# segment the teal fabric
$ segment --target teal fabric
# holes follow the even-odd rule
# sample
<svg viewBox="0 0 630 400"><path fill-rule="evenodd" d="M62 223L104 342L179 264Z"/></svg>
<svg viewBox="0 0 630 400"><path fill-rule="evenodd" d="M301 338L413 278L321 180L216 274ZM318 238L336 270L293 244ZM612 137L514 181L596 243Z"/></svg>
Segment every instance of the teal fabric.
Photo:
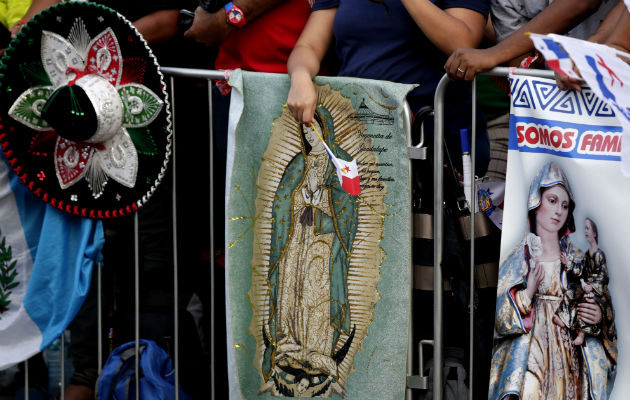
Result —
<svg viewBox="0 0 630 400"><path fill-rule="evenodd" d="M325 174L325 188L331 195L334 214L333 218L315 208L314 220L317 226L316 230L321 234L336 233L330 257L330 324L335 330L330 356L333 356L335 345L341 332L350 333L350 322L346 283L349 259L356 230L358 208L354 196L349 195L340 186L333 164L329 160ZM285 215L294 215L291 213L292 195L302 181L301 176L305 168L304 153L298 153L286 169L272 207L273 219L278 221ZM278 244L271 249L269 278L271 287L270 306L272 310L276 309L278 277L278 262L286 247L290 234L291 224L277 224L272 236L272 243ZM319 106L316 111L321 117L326 142L336 157L349 161L351 157L335 143L332 115L324 108ZM263 368L265 375L269 375L273 364L272 359L275 347L271 345L265 349L265 357L263 361ZM272 344L276 343L275 326L276 328L275 315L271 314L271 326ZM344 226L348 229L335 229L336 226Z"/></svg>
<svg viewBox="0 0 630 400"><path fill-rule="evenodd" d="M352 342L344 365L339 364L339 376L312 375L308 393L338 387L329 398L364 399L402 398L405 392L408 324L409 320L410 268L410 199L408 150L403 130L403 103L406 95L414 86L362 79L317 77L316 83L335 92L353 107L346 118L339 117L339 111L319 104L317 111L322 123L322 134L335 157L348 161L354 159L359 163L362 192L359 196L351 196L342 189L332 162L327 161L322 188L329 194L330 215L313 206L313 225L317 235L333 233L328 263L329 285L329 326L333 328L332 346L326 352L328 358L334 358L344 343ZM266 160L275 128L287 122L284 108L290 83L287 75L254 73L237 70L231 76L230 83L233 87L231 113L235 112L235 103L242 99L243 109L239 116L233 115L230 124L234 128L229 137L226 224L226 276L230 388L231 398L277 398L273 392L276 378L285 379L282 396L297 395L290 367L278 373L276 316L283 249L290 244L293 222L292 201L305 178L306 154L297 150L278 162L277 185L272 195L265 197L266 183L261 181L261 171L274 160ZM352 155L347 147L347 136L340 143L340 139L368 105L377 114L364 120L364 131L349 133L359 140L371 140L369 148L354 148ZM373 270L357 270L364 260L357 258L366 240L378 243L369 257L376 259ZM382 232L375 236L357 236L365 226L365 214L377 213ZM257 228L263 221L269 221L269 247L262 247L256 240ZM365 196L377 192L382 187L381 210L371 210ZM373 154L380 166L360 164L366 153ZM380 170L379 177L368 178L361 175L370 168ZM374 279L373 285L357 286L353 281L365 279ZM358 291L368 300L354 310ZM366 314L368 322L363 329L357 319ZM259 294L260 284L266 287L264 297Z"/></svg>

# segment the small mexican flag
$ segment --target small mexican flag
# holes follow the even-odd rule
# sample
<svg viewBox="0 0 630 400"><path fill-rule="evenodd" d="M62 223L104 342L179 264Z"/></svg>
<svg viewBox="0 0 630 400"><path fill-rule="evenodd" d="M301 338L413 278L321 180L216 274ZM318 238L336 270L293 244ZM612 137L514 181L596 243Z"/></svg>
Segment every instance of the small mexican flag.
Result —
<svg viewBox="0 0 630 400"><path fill-rule="evenodd" d="M333 155L330 149L322 138L316 127L311 122L311 126L314 130L324 146L336 170L338 178L344 190L351 195L358 195L361 193L360 180L357 165L355 160L347 161L338 158Z"/></svg>

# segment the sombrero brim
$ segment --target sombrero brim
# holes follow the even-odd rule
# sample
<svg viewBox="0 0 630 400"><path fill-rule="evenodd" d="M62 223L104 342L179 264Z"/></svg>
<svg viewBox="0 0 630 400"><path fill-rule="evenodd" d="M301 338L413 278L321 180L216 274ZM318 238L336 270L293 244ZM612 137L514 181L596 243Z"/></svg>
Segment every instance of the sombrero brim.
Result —
<svg viewBox="0 0 630 400"><path fill-rule="evenodd" d="M95 3L67 2L48 8L30 20L8 47L0 63L0 144L9 163L26 186L40 198L55 207L70 213L93 218L113 218L134 213L149 200L165 174L171 150L171 120L165 84L156 59L142 37L129 21L113 10ZM67 83L69 78L60 72L67 68L101 76L120 94L124 112L123 123L113 138L101 143L74 142L63 138L41 117L41 107L57 88Z"/></svg>

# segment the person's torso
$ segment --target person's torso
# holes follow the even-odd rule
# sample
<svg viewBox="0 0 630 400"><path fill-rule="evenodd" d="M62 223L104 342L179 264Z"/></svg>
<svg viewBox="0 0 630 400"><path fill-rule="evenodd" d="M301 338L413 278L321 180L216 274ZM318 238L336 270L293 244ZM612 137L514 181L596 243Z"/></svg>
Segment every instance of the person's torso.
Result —
<svg viewBox="0 0 630 400"><path fill-rule="evenodd" d="M417 83L421 86L414 91L414 95L427 95L435 90L435 86L444 73L443 67L446 57L428 39L416 24L400 1L384 0L380 3L368 0L341 0L335 17L334 32L336 43L336 51L341 63L339 75L406 83Z"/></svg>

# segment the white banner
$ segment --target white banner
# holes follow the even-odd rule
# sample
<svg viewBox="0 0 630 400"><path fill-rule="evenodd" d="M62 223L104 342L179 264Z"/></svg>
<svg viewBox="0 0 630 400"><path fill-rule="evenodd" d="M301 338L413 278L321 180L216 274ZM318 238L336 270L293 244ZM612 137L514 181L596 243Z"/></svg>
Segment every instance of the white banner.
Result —
<svg viewBox="0 0 630 400"><path fill-rule="evenodd" d="M495 332L489 399L504 399L513 394L520 398L553 399L626 399L630 388L630 361L629 287L630 231L629 185L619 169L622 130L612 110L587 87L580 92L559 90L553 80L520 77L512 79L512 105L510 119L510 137Z"/></svg>

